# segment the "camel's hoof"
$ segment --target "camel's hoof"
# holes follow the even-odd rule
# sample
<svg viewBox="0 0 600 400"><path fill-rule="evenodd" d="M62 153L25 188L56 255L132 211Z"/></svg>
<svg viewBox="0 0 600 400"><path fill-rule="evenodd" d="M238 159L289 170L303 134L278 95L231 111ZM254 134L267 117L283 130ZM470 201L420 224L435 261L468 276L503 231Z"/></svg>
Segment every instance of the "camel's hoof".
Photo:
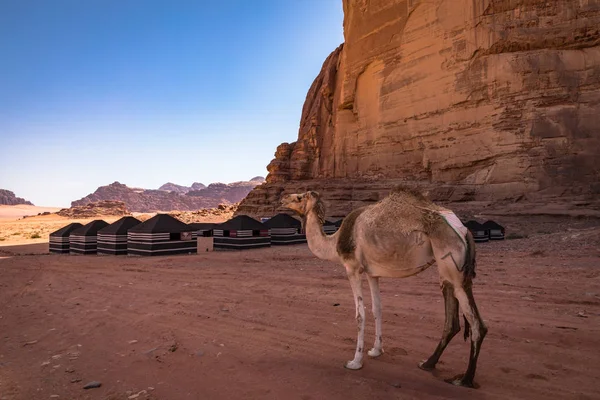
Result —
<svg viewBox="0 0 600 400"><path fill-rule="evenodd" d="M373 348L370 350L369 350L367 354L371 357L375 358L380 356L384 353L383 349L379 349Z"/></svg>
<svg viewBox="0 0 600 400"><path fill-rule="evenodd" d="M419 361L418 366L419 368L426 371L431 371L435 369L435 365L430 365L426 362L429 360L424 360L420 362Z"/></svg>
<svg viewBox="0 0 600 400"><path fill-rule="evenodd" d="M347 369L354 370L358 370L362 368L362 363L357 362L353 360L351 361L349 361L343 366Z"/></svg>
<svg viewBox="0 0 600 400"><path fill-rule="evenodd" d="M446 382L450 383L456 386L460 386L470 388L476 388L476 387L472 380L465 380L464 375L459 375L457 376L446 380Z"/></svg>

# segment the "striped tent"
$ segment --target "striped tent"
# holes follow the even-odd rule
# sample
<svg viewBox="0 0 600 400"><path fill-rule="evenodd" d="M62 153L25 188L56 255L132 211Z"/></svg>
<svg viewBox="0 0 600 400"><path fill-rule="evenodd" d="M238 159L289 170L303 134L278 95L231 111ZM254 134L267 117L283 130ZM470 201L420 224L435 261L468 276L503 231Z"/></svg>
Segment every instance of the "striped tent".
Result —
<svg viewBox="0 0 600 400"><path fill-rule="evenodd" d="M198 237L211 237L213 236L213 232L214 226L217 224L211 223L189 223L188 225L196 235Z"/></svg>
<svg viewBox="0 0 600 400"><path fill-rule="evenodd" d="M326 220L323 225L323 230L325 234L329 235L335 233L339 228L334 222L327 220Z"/></svg>
<svg viewBox="0 0 600 400"><path fill-rule="evenodd" d="M338 231L341 226L344 219L345 218L341 218L335 222L334 224L336 227Z"/></svg>
<svg viewBox="0 0 600 400"><path fill-rule="evenodd" d="M489 240L489 236L488 232L483 225L476 221L472 220L464 224L465 228L466 226L472 234L475 242L486 242Z"/></svg>
<svg viewBox="0 0 600 400"><path fill-rule="evenodd" d="M490 220L488 220L482 225L484 229L488 231L488 236L490 240L503 240L505 237L505 228L494 221Z"/></svg>
<svg viewBox="0 0 600 400"><path fill-rule="evenodd" d="M97 254L97 234L99 230L109 225L108 223L102 220L94 220L85 225L72 231L70 235L70 254Z"/></svg>
<svg viewBox="0 0 600 400"><path fill-rule="evenodd" d="M129 255L151 256L160 255L167 255L197 253L197 246L193 230L188 225L173 217L167 214L158 214L144 222L137 225L130 229L127 234L127 247Z"/></svg>
<svg viewBox="0 0 600 400"><path fill-rule="evenodd" d="M83 226L81 223L71 223L56 231L51 233L49 239L49 251L52 253L70 253L70 236L71 232Z"/></svg>
<svg viewBox="0 0 600 400"><path fill-rule="evenodd" d="M239 250L266 247L271 246L271 239L269 229L262 223L246 215L240 215L222 224L215 226L213 231L214 237L214 250Z"/></svg>
<svg viewBox="0 0 600 400"><path fill-rule="evenodd" d="M102 254L121 255L127 255L127 235L129 230L142 222L132 216L125 216L106 227L99 230L98 233L98 253Z"/></svg>
<svg viewBox="0 0 600 400"><path fill-rule="evenodd" d="M271 237L271 243L274 245L287 245L303 243L307 243L306 236L302 230L302 225L299 220L285 213L280 213L267 220L264 224L270 231Z"/></svg>

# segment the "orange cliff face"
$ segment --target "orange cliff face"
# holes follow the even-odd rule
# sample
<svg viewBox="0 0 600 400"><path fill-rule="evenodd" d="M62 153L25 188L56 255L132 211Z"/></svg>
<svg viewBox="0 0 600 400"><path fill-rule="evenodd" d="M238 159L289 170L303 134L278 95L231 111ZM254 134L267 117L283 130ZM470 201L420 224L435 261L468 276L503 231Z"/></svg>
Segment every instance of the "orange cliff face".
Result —
<svg viewBox="0 0 600 400"><path fill-rule="evenodd" d="M344 0L344 43L328 57L308 93L303 109L297 142L277 147L276 157L269 165L267 183L256 188L241 204L238 213L269 216L277 209L281 194L308 189L321 189L332 210L331 215L343 215L356 206L380 199L395 182L412 181L425 188L434 200L451 202L471 200L545 202L567 197L575 201L584 201L600 194L600 170L597 164L600 152L600 3L571 0L542 1L535 0Z"/></svg>

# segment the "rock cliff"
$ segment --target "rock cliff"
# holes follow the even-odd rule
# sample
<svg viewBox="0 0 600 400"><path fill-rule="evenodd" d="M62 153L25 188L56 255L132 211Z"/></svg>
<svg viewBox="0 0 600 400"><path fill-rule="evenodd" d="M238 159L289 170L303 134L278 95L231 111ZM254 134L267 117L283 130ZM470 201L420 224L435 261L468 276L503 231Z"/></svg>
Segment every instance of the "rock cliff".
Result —
<svg viewBox="0 0 600 400"><path fill-rule="evenodd" d="M539 204L567 199L592 206L600 191L600 56L600 0L344 0L344 43L329 56L308 92L302 113L297 142L280 144L268 169L267 183L256 188L240 205L238 213L269 215L275 211L281 194L308 188L321 189L333 213L344 214L355 206L377 200L396 182L409 181L424 188L437 201L517 202Z"/></svg>
<svg viewBox="0 0 600 400"><path fill-rule="evenodd" d="M11 191L3 189L0 189L0 205L22 205L20 204L29 205L33 205L32 203L22 198L18 197Z"/></svg>

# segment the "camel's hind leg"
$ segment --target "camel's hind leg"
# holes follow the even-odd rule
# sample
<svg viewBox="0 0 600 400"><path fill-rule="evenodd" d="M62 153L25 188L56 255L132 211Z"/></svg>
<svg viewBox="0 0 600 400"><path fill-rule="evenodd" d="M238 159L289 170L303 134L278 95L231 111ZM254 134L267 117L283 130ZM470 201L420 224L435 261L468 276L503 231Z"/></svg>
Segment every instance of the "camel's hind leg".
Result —
<svg viewBox="0 0 600 400"><path fill-rule="evenodd" d="M369 284L372 298L372 310L375 322L375 338L374 347L368 351L368 355L372 357L377 357L383 354L382 341L382 311L380 295L379 281L379 277L372 277L367 274Z"/></svg>
<svg viewBox="0 0 600 400"><path fill-rule="evenodd" d="M473 380L475 375L478 358L482 343L487 332L487 328L482 320L475 303L472 291L472 283L468 278L462 287L456 287L454 292L464 316L470 325L471 335L471 347L469 361L467 369L464 375L456 377L450 380L451 383L462 386L473 387ZM467 326L465 329L469 329Z"/></svg>
<svg viewBox="0 0 600 400"><path fill-rule="evenodd" d="M420 368L428 371L434 369L442 354L445 349L454 336L460 331L459 308L459 302L454 296L454 288L452 284L446 281L444 281L442 285L442 292L444 297L445 307L445 322L442 337L437 347L432 355L426 360L419 363Z"/></svg>

